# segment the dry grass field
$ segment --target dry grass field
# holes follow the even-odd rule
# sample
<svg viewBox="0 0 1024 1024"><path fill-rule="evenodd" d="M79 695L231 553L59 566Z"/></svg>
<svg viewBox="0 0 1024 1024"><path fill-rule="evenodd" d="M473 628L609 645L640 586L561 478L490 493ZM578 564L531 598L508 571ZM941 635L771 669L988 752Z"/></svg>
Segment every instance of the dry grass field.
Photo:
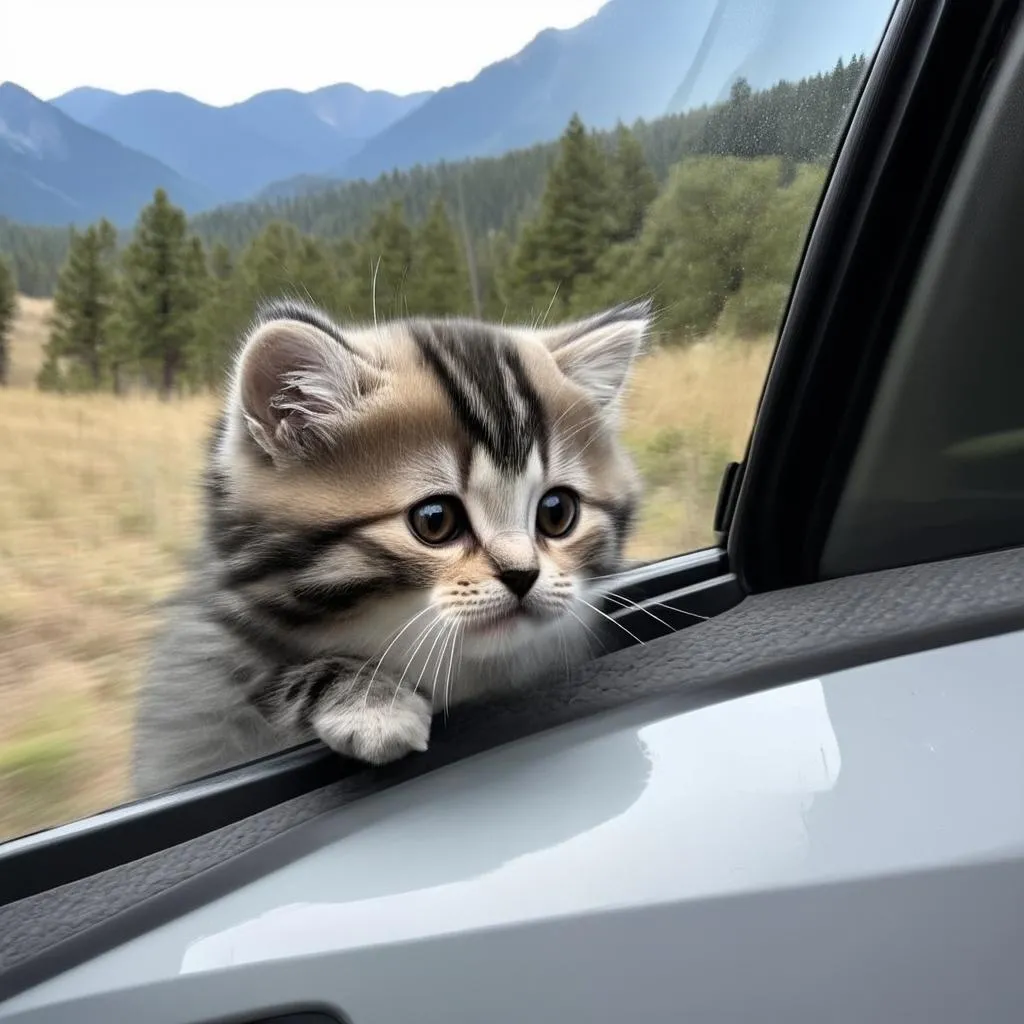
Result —
<svg viewBox="0 0 1024 1024"><path fill-rule="evenodd" d="M8 439L0 450L0 701L0 839L51 825L126 800L132 702L159 600L173 589L195 531L201 446L215 409L212 398L194 398L164 403L149 398L63 397L38 393L33 384L46 334L47 302L22 299L12 345L12 386L0 394L0 435ZM770 345L717 339L682 349L664 349L648 356L638 368L625 423L626 436L647 482L647 504L632 554L647 559L707 544L718 480L725 461L742 453L767 366Z"/></svg>
<svg viewBox="0 0 1024 1024"><path fill-rule="evenodd" d="M52 304L51 300L19 297L17 315L10 340L10 366L9 383L12 388L34 388L36 376L43 360L43 347L49 332L48 320Z"/></svg>

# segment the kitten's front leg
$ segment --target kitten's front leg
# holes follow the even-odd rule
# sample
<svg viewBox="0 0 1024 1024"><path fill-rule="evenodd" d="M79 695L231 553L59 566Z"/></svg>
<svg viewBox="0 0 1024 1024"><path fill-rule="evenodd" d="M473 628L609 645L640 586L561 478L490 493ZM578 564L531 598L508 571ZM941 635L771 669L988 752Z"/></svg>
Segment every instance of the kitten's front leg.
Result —
<svg viewBox="0 0 1024 1024"><path fill-rule="evenodd" d="M298 719L307 722L320 739L338 753L374 764L388 763L415 751L425 751L428 745L431 717L431 703L408 687L399 688L394 681L374 674L373 667L358 659L327 658L286 669L280 676L283 710Z"/></svg>

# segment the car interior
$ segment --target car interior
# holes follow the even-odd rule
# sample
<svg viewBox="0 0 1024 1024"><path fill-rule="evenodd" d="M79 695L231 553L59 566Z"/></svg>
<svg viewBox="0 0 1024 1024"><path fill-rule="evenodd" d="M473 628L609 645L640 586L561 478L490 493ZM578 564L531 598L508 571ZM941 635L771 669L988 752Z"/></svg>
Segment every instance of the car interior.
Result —
<svg viewBox="0 0 1024 1024"><path fill-rule="evenodd" d="M324 1024L341 1018L318 1002L259 1013L233 1008L231 981L188 975L158 985L5 1010L4 1003L239 888L316 847L315 823L479 754L611 714L637 714L668 699L681 710L708 707L803 679L1024 629L1024 410L1016 383L1024 370L1018 269L1024 262L1024 193L1024 12L1015 0L901 0L895 6L846 127L802 255L745 456L724 468L715 517L715 546L632 567L603 602L602 653L582 665L438 721L427 753L373 769L309 744L87 817L0 844L0 1020L33 1022L129 1019Z"/></svg>

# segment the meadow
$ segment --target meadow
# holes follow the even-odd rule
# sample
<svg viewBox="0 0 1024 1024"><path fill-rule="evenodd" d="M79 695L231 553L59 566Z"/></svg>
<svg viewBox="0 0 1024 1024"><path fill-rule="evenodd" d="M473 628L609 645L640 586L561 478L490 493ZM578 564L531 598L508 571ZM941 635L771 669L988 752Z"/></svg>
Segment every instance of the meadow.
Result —
<svg viewBox="0 0 1024 1024"><path fill-rule="evenodd" d="M38 392L34 385L47 335L48 300L21 299L11 345L11 384L0 393L0 435L9 439L0 449L0 751L0 841L108 807L129 798L128 769L133 699L161 599L174 589L196 531L202 445L217 405L213 395L160 401L154 397L63 396ZM682 347L661 348L644 358L636 371L623 427L647 486L644 512L630 555L653 559L708 544L719 477L726 461L742 454L770 357L770 342L716 337Z"/></svg>

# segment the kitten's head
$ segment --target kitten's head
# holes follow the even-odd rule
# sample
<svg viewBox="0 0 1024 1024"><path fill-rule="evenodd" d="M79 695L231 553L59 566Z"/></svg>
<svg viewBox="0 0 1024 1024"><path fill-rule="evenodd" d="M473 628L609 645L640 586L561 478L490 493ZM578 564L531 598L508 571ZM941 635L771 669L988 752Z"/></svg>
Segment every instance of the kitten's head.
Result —
<svg viewBox="0 0 1024 1024"><path fill-rule="evenodd" d="M624 306L580 322L538 329L456 320L410 320L357 328L340 327L315 310L285 302L264 309L239 354L213 465L214 515L211 532L235 585L321 636L329 636L329 622L352 625L400 606L404 617L422 612L421 624L461 625L465 653L528 642L552 622L568 626L587 618L586 581L616 570L633 519L637 490L633 469L617 437L617 413L630 368L647 335L650 313L647 305Z"/></svg>

